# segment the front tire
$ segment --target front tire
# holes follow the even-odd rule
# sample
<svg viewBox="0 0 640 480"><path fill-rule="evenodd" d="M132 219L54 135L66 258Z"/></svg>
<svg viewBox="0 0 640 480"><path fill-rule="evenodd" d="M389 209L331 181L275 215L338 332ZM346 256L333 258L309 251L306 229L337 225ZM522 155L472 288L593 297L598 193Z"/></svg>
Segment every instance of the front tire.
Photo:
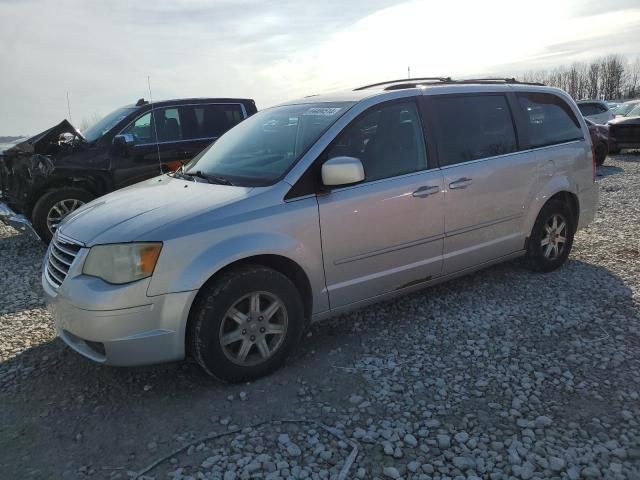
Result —
<svg viewBox="0 0 640 480"><path fill-rule="evenodd" d="M32 212L32 223L36 232L47 245L50 242L60 222L69 214L81 206L97 197L86 190L75 187L60 187L45 193L36 203Z"/></svg>
<svg viewBox="0 0 640 480"><path fill-rule="evenodd" d="M225 382L236 383L252 380L268 374L277 369L300 340L304 325L304 310L300 296L294 284L286 276L272 269L260 266L244 266L227 272L202 290L191 311L187 336L187 350L208 374Z"/></svg>
<svg viewBox="0 0 640 480"><path fill-rule="evenodd" d="M529 265L534 271L543 272L549 272L557 269L564 264L570 253L572 246L575 229L575 220L569 207L563 202L556 200L550 200L543 207L536 220L529 239L527 255Z"/></svg>

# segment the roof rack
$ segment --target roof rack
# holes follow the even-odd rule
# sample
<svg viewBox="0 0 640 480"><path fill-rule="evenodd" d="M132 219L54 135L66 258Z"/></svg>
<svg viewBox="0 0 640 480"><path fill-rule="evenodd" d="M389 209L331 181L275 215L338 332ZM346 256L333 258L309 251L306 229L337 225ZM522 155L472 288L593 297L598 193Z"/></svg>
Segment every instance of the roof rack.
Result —
<svg viewBox="0 0 640 480"><path fill-rule="evenodd" d="M386 81L363 86L354 89L354 91L358 91L379 86L403 82L415 83L415 81L428 81L443 82L452 81L450 77L418 77L420 78L406 79L402 79Z"/></svg>
<svg viewBox="0 0 640 480"><path fill-rule="evenodd" d="M460 83L464 84L469 83L492 84L498 84L502 83L509 84L516 84L531 85L544 86L544 84L542 83L519 81L512 77L511 78L495 77L487 77L485 78L469 79L465 79L452 81L452 83Z"/></svg>
<svg viewBox="0 0 640 480"><path fill-rule="evenodd" d="M360 87L354 89L354 91L358 91L381 86L387 85L383 90L397 90L417 87L423 85L427 82L441 84L516 84L544 86L544 83L526 82L519 81L514 78L504 78L500 77L490 78L468 79L454 80L450 77L421 77L419 78L394 80L372 84Z"/></svg>

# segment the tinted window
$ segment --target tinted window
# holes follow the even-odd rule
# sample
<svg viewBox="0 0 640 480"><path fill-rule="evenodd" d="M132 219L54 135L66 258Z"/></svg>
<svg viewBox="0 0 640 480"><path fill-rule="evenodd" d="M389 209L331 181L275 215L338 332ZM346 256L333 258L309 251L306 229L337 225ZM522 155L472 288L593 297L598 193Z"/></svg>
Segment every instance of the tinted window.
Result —
<svg viewBox="0 0 640 480"><path fill-rule="evenodd" d="M506 98L502 95L470 95L466 96L439 96L433 98L433 104L438 133L438 152L440 163L443 166L510 153L517 150L516 136L510 111Z"/></svg>
<svg viewBox="0 0 640 480"><path fill-rule="evenodd" d="M350 125L342 132L328 152L328 158L339 156L349 156L359 158L363 163L366 181L371 181L418 171L426 168L426 156L422 129L417 109L414 103L403 103L390 105L370 111Z"/></svg>
<svg viewBox="0 0 640 480"><path fill-rule="evenodd" d="M217 138L244 119L243 113L240 105L234 104L224 105L220 104L214 105L208 105L186 106L181 108L184 138L194 139L197 138Z"/></svg>
<svg viewBox="0 0 640 480"><path fill-rule="evenodd" d="M178 107L172 108L158 109L154 111L154 118L156 122L155 130L156 129L158 138L160 142L169 142L182 140L183 138L179 112Z"/></svg>
<svg viewBox="0 0 640 480"><path fill-rule="evenodd" d="M582 103L577 105L580 111L584 116L595 115L600 114L606 112L607 108L605 108L602 104L596 103Z"/></svg>
<svg viewBox="0 0 640 480"><path fill-rule="evenodd" d="M528 93L526 94L518 94L518 100L525 113L532 147L538 147L582 139L583 135L578 121L573 112L567 103L555 95L539 93Z"/></svg>

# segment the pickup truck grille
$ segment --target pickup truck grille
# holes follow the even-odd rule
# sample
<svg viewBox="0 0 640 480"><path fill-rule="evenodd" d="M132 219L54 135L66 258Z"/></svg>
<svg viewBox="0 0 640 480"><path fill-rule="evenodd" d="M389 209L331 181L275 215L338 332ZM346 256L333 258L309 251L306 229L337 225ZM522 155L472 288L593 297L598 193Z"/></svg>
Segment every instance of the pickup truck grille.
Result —
<svg viewBox="0 0 640 480"><path fill-rule="evenodd" d="M45 275L49 282L56 288L60 287L66 277L71 266L81 246L59 238L55 234L51 243L45 268Z"/></svg>

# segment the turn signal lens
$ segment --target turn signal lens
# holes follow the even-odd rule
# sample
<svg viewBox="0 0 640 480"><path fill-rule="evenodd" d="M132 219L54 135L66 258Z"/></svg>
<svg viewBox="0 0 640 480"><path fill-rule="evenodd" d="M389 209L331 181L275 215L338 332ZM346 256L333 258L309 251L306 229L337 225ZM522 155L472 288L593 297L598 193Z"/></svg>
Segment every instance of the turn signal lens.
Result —
<svg viewBox="0 0 640 480"><path fill-rule="evenodd" d="M148 244L141 248L139 252L139 262L138 269L140 273L150 275L152 274L158 259L162 246L161 244Z"/></svg>

